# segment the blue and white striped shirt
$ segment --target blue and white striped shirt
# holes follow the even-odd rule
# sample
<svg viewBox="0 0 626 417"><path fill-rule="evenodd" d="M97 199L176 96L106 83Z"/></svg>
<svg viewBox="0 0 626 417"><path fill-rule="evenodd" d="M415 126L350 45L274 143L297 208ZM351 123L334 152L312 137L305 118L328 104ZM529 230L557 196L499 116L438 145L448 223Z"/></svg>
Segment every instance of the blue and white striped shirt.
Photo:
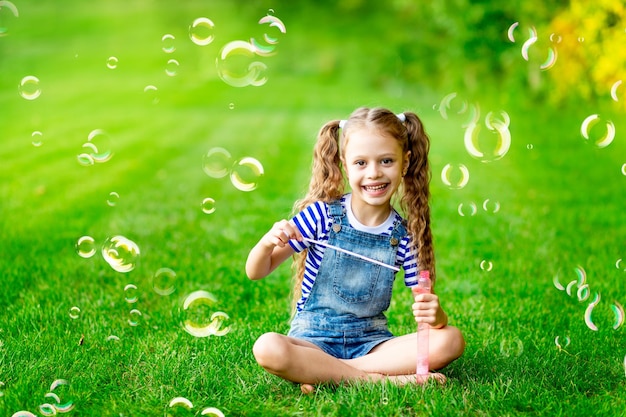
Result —
<svg viewBox="0 0 626 417"><path fill-rule="evenodd" d="M332 224L332 218L329 213L329 204L318 201L306 207L299 213L293 217L292 221L298 228L303 237L323 242L327 242L329 238L328 234ZM290 240L289 243L296 252L300 252L308 248L309 249L305 264L305 271L301 289L302 295L296 306L297 310L301 310L311 291L325 252L325 247L311 242ZM346 211L350 225L356 229L367 232L391 236L395 221L402 221L401 216L394 210L382 225L374 227L367 227L357 221L351 211L351 194L345 194L341 200L342 206ZM398 247L395 266L404 268L404 280L406 286L413 286L417 284L417 278L418 270L414 255L409 249L410 237L406 236L401 241Z"/></svg>

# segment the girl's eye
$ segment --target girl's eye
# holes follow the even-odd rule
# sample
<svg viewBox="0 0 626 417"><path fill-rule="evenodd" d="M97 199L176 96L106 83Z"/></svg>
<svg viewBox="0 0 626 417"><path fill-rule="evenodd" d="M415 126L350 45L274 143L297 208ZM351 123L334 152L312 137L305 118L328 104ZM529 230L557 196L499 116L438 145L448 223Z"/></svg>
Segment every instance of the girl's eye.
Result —
<svg viewBox="0 0 626 417"><path fill-rule="evenodd" d="M365 164L365 161L359 160L357 161L355 161L355 165L362 166L366 165Z"/></svg>
<svg viewBox="0 0 626 417"><path fill-rule="evenodd" d="M380 162L384 165L389 165L393 163L393 159L387 158L388 159L384 159Z"/></svg>

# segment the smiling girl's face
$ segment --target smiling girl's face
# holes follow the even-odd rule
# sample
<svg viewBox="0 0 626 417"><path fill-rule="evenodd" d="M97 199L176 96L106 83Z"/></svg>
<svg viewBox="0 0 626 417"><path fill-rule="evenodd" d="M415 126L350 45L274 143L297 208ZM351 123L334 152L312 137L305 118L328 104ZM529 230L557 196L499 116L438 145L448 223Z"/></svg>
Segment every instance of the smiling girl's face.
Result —
<svg viewBox="0 0 626 417"><path fill-rule="evenodd" d="M352 192L352 210L362 224L375 225L370 223L384 222L390 211L390 200L401 184L404 171L408 165L410 152L404 153L398 141L376 129L363 127L351 130L346 138L342 161Z"/></svg>

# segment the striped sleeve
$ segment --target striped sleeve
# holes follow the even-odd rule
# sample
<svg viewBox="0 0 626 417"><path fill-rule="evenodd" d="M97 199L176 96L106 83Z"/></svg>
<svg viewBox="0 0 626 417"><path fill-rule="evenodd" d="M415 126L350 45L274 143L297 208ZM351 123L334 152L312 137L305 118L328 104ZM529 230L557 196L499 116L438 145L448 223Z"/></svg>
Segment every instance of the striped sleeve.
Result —
<svg viewBox="0 0 626 417"><path fill-rule="evenodd" d="M404 277L405 285L409 287L417 285L418 275L418 267L414 252L410 250L410 237L404 237L400 243L398 250L398 264L402 266L404 270Z"/></svg>

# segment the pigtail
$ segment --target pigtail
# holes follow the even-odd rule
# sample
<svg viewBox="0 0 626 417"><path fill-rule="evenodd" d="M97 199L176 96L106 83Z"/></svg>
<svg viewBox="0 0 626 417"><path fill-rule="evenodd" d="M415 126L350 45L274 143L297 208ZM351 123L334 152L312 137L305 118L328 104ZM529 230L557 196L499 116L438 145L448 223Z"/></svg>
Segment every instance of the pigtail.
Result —
<svg viewBox="0 0 626 417"><path fill-rule="evenodd" d="M316 201L330 202L339 198L344 194L345 184L341 168L341 158L339 146L339 137L340 129L338 120L327 123L320 129L314 149L312 173L308 191L305 197L295 202L294 207L294 215ZM306 258L308 249L294 255L294 261L292 267L294 274L293 298L294 306L301 297L301 287L304 276Z"/></svg>
<svg viewBox="0 0 626 417"><path fill-rule="evenodd" d="M408 149L411 153L408 167L403 184L404 191L401 201L401 206L407 217L409 233L413 236L413 245L411 249L416 252L419 270L429 270L433 287L435 282L435 260L430 220L430 186L431 172L428 160L428 155L430 148L430 140L424 129L422 122L416 114L406 111L404 123L408 134Z"/></svg>

